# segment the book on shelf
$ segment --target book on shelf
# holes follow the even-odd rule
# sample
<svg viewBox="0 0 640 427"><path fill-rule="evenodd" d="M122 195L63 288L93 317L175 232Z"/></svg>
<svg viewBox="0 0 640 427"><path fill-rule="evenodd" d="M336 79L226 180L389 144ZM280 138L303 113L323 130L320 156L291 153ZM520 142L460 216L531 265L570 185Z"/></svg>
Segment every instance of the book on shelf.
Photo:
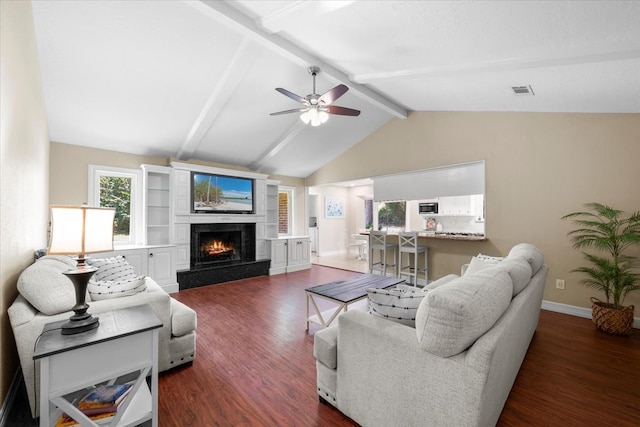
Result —
<svg viewBox="0 0 640 427"><path fill-rule="evenodd" d="M107 423L116 415L118 410L132 389L133 383L127 383L125 384L101 385L90 391L81 398L73 401L72 404L93 421L99 424ZM64 412L56 422L55 427L71 427L80 426L82 425Z"/></svg>
<svg viewBox="0 0 640 427"><path fill-rule="evenodd" d="M83 425L69 416L63 413L58 419L54 427L80 427ZM88 416L90 419L98 424L104 424L110 422L115 416L117 412L109 412L105 413L97 414Z"/></svg>
<svg viewBox="0 0 640 427"><path fill-rule="evenodd" d="M85 410L111 408L117 408L126 397L131 389L133 383L127 383L123 384L101 385L88 393L78 401L76 406L84 412Z"/></svg>

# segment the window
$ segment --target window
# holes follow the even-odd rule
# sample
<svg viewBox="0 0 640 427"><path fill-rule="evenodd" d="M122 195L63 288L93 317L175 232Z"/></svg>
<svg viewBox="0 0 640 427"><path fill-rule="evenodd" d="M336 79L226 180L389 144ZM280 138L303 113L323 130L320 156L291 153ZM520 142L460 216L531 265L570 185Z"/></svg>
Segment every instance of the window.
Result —
<svg viewBox="0 0 640 427"><path fill-rule="evenodd" d="M389 230L394 229L399 230L405 228L406 220L406 202L402 201L403 202L383 202L378 205L378 229L383 230Z"/></svg>
<svg viewBox="0 0 640 427"><path fill-rule="evenodd" d="M295 193L295 189L292 187L285 187L281 186L279 189L278 202L278 235L292 235L293 225L293 202Z"/></svg>
<svg viewBox="0 0 640 427"><path fill-rule="evenodd" d="M139 190L141 170L127 169L103 166L89 165L89 202L90 206L111 207L117 209L114 221L114 244L134 244L143 241L138 231L142 229L141 191Z"/></svg>

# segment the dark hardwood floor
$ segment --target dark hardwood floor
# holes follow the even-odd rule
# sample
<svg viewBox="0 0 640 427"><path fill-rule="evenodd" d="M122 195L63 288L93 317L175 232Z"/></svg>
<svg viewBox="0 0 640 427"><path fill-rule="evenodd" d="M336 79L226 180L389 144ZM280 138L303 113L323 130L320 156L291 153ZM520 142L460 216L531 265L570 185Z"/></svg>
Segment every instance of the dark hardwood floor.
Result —
<svg viewBox="0 0 640 427"><path fill-rule="evenodd" d="M161 427L212 426L351 426L357 425L331 406L319 403L315 385L315 360L312 354L314 333L319 327L313 324L309 333L305 332L306 307L304 289L310 286L354 276L358 273L313 265L311 270L268 277L262 277L187 290L172 295L198 312L197 354L193 365L160 374L159 423ZM596 330L590 320L542 310L536 333L498 424L502 426L640 426L640 330L634 330L629 337L610 336Z"/></svg>

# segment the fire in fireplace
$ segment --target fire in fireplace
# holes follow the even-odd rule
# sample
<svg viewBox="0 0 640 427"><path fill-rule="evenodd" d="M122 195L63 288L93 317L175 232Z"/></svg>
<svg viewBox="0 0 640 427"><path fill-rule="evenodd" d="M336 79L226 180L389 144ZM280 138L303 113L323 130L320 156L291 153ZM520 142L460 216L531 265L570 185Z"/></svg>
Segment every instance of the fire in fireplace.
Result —
<svg viewBox="0 0 640 427"><path fill-rule="evenodd" d="M237 241L241 241L241 231L236 231L234 232L204 232L200 237L200 257L205 261L211 261L213 262L240 259L240 255L236 250Z"/></svg>
<svg viewBox="0 0 640 427"><path fill-rule="evenodd" d="M255 224L217 224L191 224L191 269L198 269L238 263L255 261Z"/></svg>

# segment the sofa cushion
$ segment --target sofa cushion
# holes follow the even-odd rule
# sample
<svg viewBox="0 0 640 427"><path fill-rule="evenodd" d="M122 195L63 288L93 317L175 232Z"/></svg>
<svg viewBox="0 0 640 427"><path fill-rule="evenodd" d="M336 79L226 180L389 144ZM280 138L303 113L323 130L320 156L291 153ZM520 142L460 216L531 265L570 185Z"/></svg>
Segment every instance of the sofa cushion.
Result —
<svg viewBox="0 0 640 427"><path fill-rule="evenodd" d="M119 255L119 256L104 258L88 258L86 263L99 269L92 278L98 281L118 281L124 279L129 279L135 276L135 272L133 266L127 262L125 258Z"/></svg>
<svg viewBox="0 0 640 427"><path fill-rule="evenodd" d="M530 281L532 276L532 268L526 259L520 256L510 257L490 268L499 269L508 273L513 283L513 295L514 297L525 288Z"/></svg>
<svg viewBox="0 0 640 427"><path fill-rule="evenodd" d="M441 357L448 357L458 354L466 349L482 335L489 330L510 304L513 288L509 274L504 271L493 269L487 269L476 274L462 277L446 285L428 292L416 314L416 332L421 348Z"/></svg>
<svg viewBox="0 0 640 427"><path fill-rule="evenodd" d="M369 312L374 315L413 327L415 327L416 312L427 291L416 287L403 285L399 285L395 288L389 289L379 289L371 288L367 289L369 304Z"/></svg>
<svg viewBox="0 0 640 427"><path fill-rule="evenodd" d="M36 309L46 315L54 315L71 310L75 303L75 289L71 281L62 273L75 267L76 263L71 258L64 256L44 256L28 267L21 273L18 279L17 288L20 294Z"/></svg>
<svg viewBox="0 0 640 427"><path fill-rule="evenodd" d="M479 257L474 255L471 260L466 269L464 273L464 276L474 274L478 272L491 267L498 264L491 261L487 262L486 258Z"/></svg>
<svg viewBox="0 0 640 427"><path fill-rule="evenodd" d="M87 287L91 300L96 301L133 295L143 291L146 289L146 280L145 276L138 276L134 275L128 278L124 278L119 280L90 280Z"/></svg>
<svg viewBox="0 0 640 427"><path fill-rule="evenodd" d="M135 274L133 266L130 265L123 256L117 256L106 258L89 259L87 263L99 269L92 277L88 285L88 289L91 299L95 301L126 296L132 295L145 290L146 286L145 276L139 276Z"/></svg>
<svg viewBox="0 0 640 427"><path fill-rule="evenodd" d="M323 329L315 333L314 338L314 343L313 354L316 359L330 369L336 369L337 365L337 333L338 327L334 325L334 326Z"/></svg>
<svg viewBox="0 0 640 427"><path fill-rule="evenodd" d="M512 248L507 256L510 257L522 256L527 260L531 267L532 271L532 275L535 275L542 266L544 262L544 257L542 253L538 248L531 244L527 243L520 243Z"/></svg>
<svg viewBox="0 0 640 427"><path fill-rule="evenodd" d="M459 275L454 274L450 274L448 275L440 278L427 284L423 289L428 291L451 282L452 281L460 277Z"/></svg>

